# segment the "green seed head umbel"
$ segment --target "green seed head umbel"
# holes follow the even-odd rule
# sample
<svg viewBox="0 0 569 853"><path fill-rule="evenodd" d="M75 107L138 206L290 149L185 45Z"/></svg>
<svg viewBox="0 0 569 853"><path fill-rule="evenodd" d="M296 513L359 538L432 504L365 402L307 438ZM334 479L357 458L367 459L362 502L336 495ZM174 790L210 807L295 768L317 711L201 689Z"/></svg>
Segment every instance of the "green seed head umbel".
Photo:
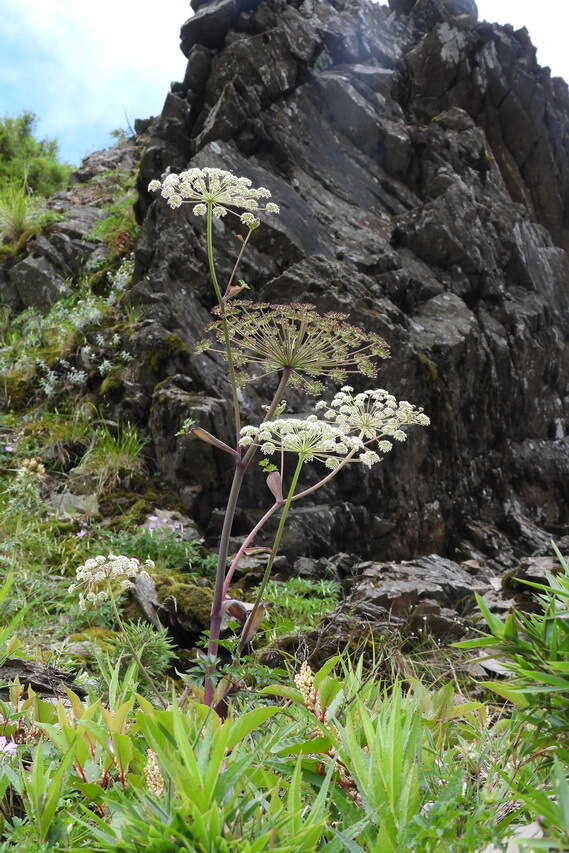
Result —
<svg viewBox="0 0 569 853"><path fill-rule="evenodd" d="M255 378L286 369L290 372L290 384L303 387L307 392L318 393L323 389L318 377L328 377L340 383L351 373L362 373L367 376L375 376L377 372L376 359L389 357L389 346L379 335L364 331L346 322L347 315L332 312L320 316L310 304L277 305L241 300L226 305L225 312L236 367L257 366L261 372L255 372ZM216 342L224 343L222 322L218 319L207 328L211 339L203 341L198 345L198 351L211 350L224 353L224 349L216 347ZM242 383L248 380L242 372L238 379Z"/></svg>

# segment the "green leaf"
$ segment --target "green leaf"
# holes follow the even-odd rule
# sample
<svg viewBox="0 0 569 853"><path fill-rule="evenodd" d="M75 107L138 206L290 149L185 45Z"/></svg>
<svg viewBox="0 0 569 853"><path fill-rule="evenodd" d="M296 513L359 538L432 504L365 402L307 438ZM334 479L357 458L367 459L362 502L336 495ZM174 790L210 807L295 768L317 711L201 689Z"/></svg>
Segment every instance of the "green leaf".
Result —
<svg viewBox="0 0 569 853"><path fill-rule="evenodd" d="M336 655L328 660L318 671L314 676L314 688L318 691L320 687L329 674L339 662L341 659L341 655Z"/></svg>
<svg viewBox="0 0 569 853"><path fill-rule="evenodd" d="M225 725L230 724L230 731L227 744L227 749L233 749L235 745L246 737L253 731L261 726L269 719L283 710L278 707L270 706L255 709L242 715L236 720L228 721Z"/></svg>
<svg viewBox="0 0 569 853"><path fill-rule="evenodd" d="M509 701L515 706L523 709L529 707L529 703L522 693L520 692L519 688L509 686L507 682L503 683L494 681L487 681L485 682L479 682L480 686L481 686L496 693Z"/></svg>
<svg viewBox="0 0 569 853"><path fill-rule="evenodd" d="M289 744L276 750L276 754L281 756L297 754L318 754L322 753L326 754L330 749L332 745L332 740L330 737L320 736L307 740Z"/></svg>
<svg viewBox="0 0 569 853"><path fill-rule="evenodd" d="M302 695L298 689L287 685L273 684L275 685L269 685L263 688L258 691L259 695L265 695L278 696L289 700L300 705L304 705L304 700Z"/></svg>
<svg viewBox="0 0 569 853"><path fill-rule="evenodd" d="M476 601L483 616L494 636L501 639L504 635L504 623L499 618L492 614L482 596L476 593Z"/></svg>

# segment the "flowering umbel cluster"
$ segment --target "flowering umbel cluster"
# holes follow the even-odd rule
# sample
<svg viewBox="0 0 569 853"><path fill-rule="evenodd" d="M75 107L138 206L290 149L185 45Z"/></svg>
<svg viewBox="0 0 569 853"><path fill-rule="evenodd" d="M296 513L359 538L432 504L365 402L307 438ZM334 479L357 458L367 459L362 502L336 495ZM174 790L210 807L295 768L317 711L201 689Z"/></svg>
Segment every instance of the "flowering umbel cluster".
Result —
<svg viewBox="0 0 569 853"><path fill-rule="evenodd" d="M345 431L325 421L319 420L314 414L305 419L286 418L263 422L260 427L247 426L241 429L240 446L259 445L262 453L270 456L277 451L296 453L308 462L316 460L324 462L326 466L332 469L336 468L343 457L364 448L363 442L356 437L347 435Z"/></svg>
<svg viewBox="0 0 569 853"><path fill-rule="evenodd" d="M430 421L421 408L416 407L406 401L397 402L394 396L384 389L369 390L355 394L352 386L344 386L334 397L329 406L326 401L320 400L315 407L317 411L325 409L324 417L344 429L356 431L365 439L376 440L384 436L390 436L399 441L406 441L406 435L401 427L409 425L429 426Z"/></svg>
<svg viewBox="0 0 569 853"><path fill-rule="evenodd" d="M320 315L311 304L291 304L283 305L253 302L248 300L237 300L224 307L225 320L228 326L235 366L258 365L264 375L288 369L290 373L290 384L300 386L313 394L322 390L322 384L316 377L329 377L338 382L345 380L348 374L356 372L375 377L377 370L375 358L388 358L389 346L379 335L366 332L346 322L347 314L332 312ZM224 324L220 321L214 321L207 330L220 344L224 344ZM219 352L226 351L205 340L198 345L198 351L209 349ZM238 381L243 382L247 378L238 374Z"/></svg>
<svg viewBox="0 0 569 853"><path fill-rule="evenodd" d="M334 469L347 457L352 461L358 461L369 467L381 461L381 457L374 450L366 449L370 443L377 443L377 448L383 453L389 452L394 445L386 439L387 435L397 441L406 441L406 434L401 427L411 425L427 426L430 422L422 410L405 401L399 402L383 388L354 395L352 386L344 386L334 397L330 404L323 400L318 401L315 407L317 411L325 409L324 420L319 420L316 415L310 415L306 419L284 418L263 422L259 427L247 426L242 428L240 446L258 445L263 453L271 455L277 451L296 453L307 461L317 460L324 462L327 467Z"/></svg>
<svg viewBox="0 0 569 853"><path fill-rule="evenodd" d="M170 207L176 209L184 203L194 203L193 213L199 216L205 215L209 205L213 205L212 212L215 217L223 217L229 212L235 213L231 208L238 208L246 210L240 217L242 222L253 229L260 223L253 212L279 213L279 205L265 201L271 197L270 191L265 187L253 188L251 179L244 177L238 177L229 171L207 167L205 168L191 168L178 174L172 173L167 175L163 181L152 180L147 188L152 192L159 191Z"/></svg>
<svg viewBox="0 0 569 853"><path fill-rule="evenodd" d="M109 599L115 590L123 591L133 586L132 579L148 570L153 570L155 566L152 560L146 560L143 564L136 558L110 554L106 556L100 555L89 559L76 569L76 582L69 587L69 593L80 589L79 602L80 610L85 610L88 605L95 606Z"/></svg>

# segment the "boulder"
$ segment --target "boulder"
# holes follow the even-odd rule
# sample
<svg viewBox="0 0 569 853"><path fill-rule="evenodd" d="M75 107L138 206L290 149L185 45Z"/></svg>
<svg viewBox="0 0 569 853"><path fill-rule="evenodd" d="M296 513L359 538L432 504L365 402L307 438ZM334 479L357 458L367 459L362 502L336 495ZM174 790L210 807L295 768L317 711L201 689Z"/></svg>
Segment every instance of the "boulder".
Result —
<svg viewBox="0 0 569 853"><path fill-rule="evenodd" d="M9 279L11 284L15 289L22 304L26 307L33 307L45 314L58 299L70 292L69 286L48 260L44 257L28 256L17 262L9 271Z"/></svg>

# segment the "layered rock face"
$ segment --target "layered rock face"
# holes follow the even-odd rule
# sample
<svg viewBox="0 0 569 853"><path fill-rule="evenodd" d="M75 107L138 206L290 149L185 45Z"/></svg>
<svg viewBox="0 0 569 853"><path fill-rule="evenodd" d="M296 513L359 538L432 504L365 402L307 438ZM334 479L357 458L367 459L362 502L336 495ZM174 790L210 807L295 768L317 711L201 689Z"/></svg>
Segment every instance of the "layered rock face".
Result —
<svg viewBox="0 0 569 853"><path fill-rule="evenodd" d="M527 32L478 21L473 0L390 0L389 8L362 0L217 0L194 2L196 13L182 28L182 48L189 61L183 82L173 84L142 159L138 211L144 230L136 257L136 299L145 306L150 320L139 343L147 348L176 333L191 350L203 331L213 302L207 278L202 223L185 207L175 213L145 193L146 184L165 170L207 165L226 168L269 187L282 212L257 231L241 273L261 299L276 302L302 301L349 313L352 321L386 337L393 351L376 384L426 409L433 426L410 434L408 442L368 475L359 470L338 477L316 505L295 511L284 553L320 557L347 550L371 559L407 559L434 552L465 561L489 556L505 563L566 532L569 483L568 393L569 269L569 98L566 84L539 67ZM172 358L132 405L149 418L161 474L180 491L187 509L214 536L230 471L217 451L174 434L188 415L223 438L230 437L223 362L207 354L193 357L185 369ZM231 221L217 224L217 257L222 273L229 272L238 247ZM238 536L265 500L261 475L249 488L235 532ZM271 388L252 384L243 391L244 411L257 415ZM307 402L292 394L290 408L300 412Z"/></svg>

